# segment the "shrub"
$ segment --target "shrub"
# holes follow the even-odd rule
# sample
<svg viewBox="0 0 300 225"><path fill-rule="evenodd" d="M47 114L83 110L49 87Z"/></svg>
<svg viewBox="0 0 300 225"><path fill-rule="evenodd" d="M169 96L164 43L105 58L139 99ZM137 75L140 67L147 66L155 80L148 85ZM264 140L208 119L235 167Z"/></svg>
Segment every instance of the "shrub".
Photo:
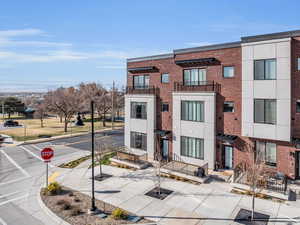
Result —
<svg viewBox="0 0 300 225"><path fill-rule="evenodd" d="M81 214L82 212L79 206L74 206L71 211L70 215L72 216L76 216Z"/></svg>
<svg viewBox="0 0 300 225"><path fill-rule="evenodd" d="M53 182L49 184L47 188L48 192L52 195L55 195L60 193L62 189L59 183L57 182Z"/></svg>
<svg viewBox="0 0 300 225"><path fill-rule="evenodd" d="M72 206L69 201L65 201L63 205L62 204L62 209L65 210L69 210L73 207Z"/></svg>
<svg viewBox="0 0 300 225"><path fill-rule="evenodd" d="M41 193L43 195L48 195L48 189L46 188L42 188Z"/></svg>
<svg viewBox="0 0 300 225"><path fill-rule="evenodd" d="M67 203L68 201L64 199L59 199L56 203L56 205L63 205Z"/></svg>
<svg viewBox="0 0 300 225"><path fill-rule="evenodd" d="M119 208L117 208L113 210L112 214L111 214L113 219L119 220L122 219L126 219L128 215L127 214L125 211Z"/></svg>

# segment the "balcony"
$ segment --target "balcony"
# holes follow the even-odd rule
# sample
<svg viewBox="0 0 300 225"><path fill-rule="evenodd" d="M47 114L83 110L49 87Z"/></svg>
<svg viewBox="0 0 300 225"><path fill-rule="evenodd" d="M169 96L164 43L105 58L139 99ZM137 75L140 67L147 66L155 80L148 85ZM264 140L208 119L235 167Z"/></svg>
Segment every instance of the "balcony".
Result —
<svg viewBox="0 0 300 225"><path fill-rule="evenodd" d="M126 89L126 94L149 94L154 95L158 94L159 90L159 89L154 86L127 86Z"/></svg>
<svg viewBox="0 0 300 225"><path fill-rule="evenodd" d="M221 89L221 85L219 83L212 81L194 81L192 82L174 82L174 92L213 92L220 93Z"/></svg>

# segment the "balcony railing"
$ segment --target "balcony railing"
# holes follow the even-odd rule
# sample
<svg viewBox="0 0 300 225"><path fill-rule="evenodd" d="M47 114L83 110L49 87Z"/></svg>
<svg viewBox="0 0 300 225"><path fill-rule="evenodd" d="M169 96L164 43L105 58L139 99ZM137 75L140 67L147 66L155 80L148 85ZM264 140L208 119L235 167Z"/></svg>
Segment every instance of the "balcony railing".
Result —
<svg viewBox="0 0 300 225"><path fill-rule="evenodd" d="M154 86L127 86L126 89L126 94L155 94L153 95L158 94L159 89Z"/></svg>
<svg viewBox="0 0 300 225"><path fill-rule="evenodd" d="M220 93L221 89L221 85L219 83L212 81L193 81L191 82L175 82L174 85L174 91L177 92L215 92Z"/></svg>

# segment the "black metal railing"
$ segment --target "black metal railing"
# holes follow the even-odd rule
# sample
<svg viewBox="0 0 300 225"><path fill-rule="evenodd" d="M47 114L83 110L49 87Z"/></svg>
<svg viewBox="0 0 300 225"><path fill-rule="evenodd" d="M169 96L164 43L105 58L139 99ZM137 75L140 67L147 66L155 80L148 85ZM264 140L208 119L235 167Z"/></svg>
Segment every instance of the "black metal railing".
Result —
<svg viewBox="0 0 300 225"><path fill-rule="evenodd" d="M154 95L158 94L159 89L154 86L150 86L146 85L148 86L127 86L126 89L126 94L154 94Z"/></svg>
<svg viewBox="0 0 300 225"><path fill-rule="evenodd" d="M183 82L174 82L174 91L177 92L215 92L220 93L221 89L221 85L218 83L214 81L187 81Z"/></svg>

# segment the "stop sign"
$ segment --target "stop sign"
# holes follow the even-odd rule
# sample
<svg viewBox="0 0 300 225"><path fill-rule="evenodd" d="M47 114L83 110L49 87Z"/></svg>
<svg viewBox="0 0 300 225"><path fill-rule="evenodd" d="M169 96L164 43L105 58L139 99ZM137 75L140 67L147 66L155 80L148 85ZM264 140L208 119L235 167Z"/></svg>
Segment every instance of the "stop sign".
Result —
<svg viewBox="0 0 300 225"><path fill-rule="evenodd" d="M44 161L51 161L49 160L53 157L54 153L53 149L49 148L44 148L41 152L41 156Z"/></svg>

